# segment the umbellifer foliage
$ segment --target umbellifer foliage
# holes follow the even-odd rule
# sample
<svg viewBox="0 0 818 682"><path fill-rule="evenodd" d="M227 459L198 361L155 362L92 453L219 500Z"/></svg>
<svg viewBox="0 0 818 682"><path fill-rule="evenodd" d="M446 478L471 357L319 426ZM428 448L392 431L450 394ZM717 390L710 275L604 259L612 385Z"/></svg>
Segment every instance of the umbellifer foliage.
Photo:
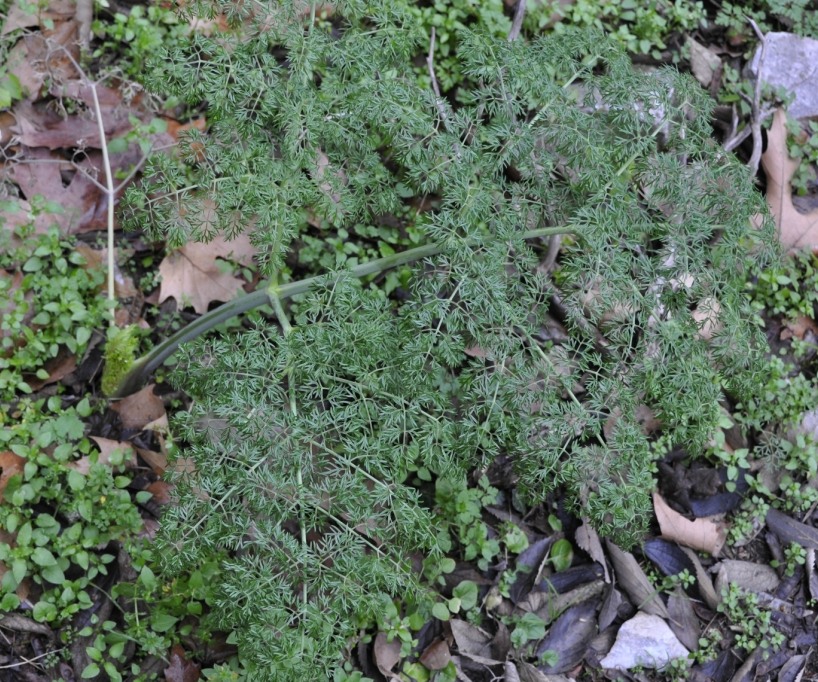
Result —
<svg viewBox="0 0 818 682"><path fill-rule="evenodd" d="M409 567L412 553L438 553L436 519L427 496L411 485L411 472L424 467L436 476L461 476L504 455L515 465L521 488L533 503L561 485L578 511L616 541L629 546L641 538L649 519L652 459L657 449L636 418L644 405L662 422L660 444L681 443L695 456L714 432L724 394L739 396L753 383L762 351L741 296L747 254L766 259L771 231L750 225L765 210L745 169L711 142L707 99L695 83L668 69L639 75L615 46L598 35L577 34L513 43L467 32L460 41L462 71L474 86L455 108L418 86L409 59L423 44L398 1L335 3L330 24L275 2L231 5L245 25L243 37L196 35L189 50L165 55L155 80L191 102L206 101L210 132L193 137L186 171L166 158L153 163L143 193L129 198L149 225L175 242L250 229L274 279L309 207L333 231L393 211L412 201L431 207L416 222L443 253L416 266L411 298L398 305L349 277L333 277L308 296L292 328L278 305L279 323L198 345L187 350L176 380L196 401L181 430L196 473L178 476L180 503L166 513L162 537L168 571L182 570L213 554L229 556L217 608L222 625L233 630L254 680L316 679L316 671L329 671L375 611L379 591L408 600L424 598ZM543 246L524 237L532 229L562 225L567 234L555 277L537 269ZM570 335L554 345L542 333L557 309Z"/></svg>

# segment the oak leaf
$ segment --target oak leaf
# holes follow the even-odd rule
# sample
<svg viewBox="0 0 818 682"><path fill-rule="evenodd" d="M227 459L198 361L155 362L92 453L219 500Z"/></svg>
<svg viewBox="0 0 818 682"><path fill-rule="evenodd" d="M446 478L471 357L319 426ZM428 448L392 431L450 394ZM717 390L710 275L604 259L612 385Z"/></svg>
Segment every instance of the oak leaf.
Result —
<svg viewBox="0 0 818 682"><path fill-rule="evenodd" d="M780 241L785 248L796 249L811 247L818 247L818 212L802 214L793 205L791 180L799 165L799 161L791 158L788 153L787 144L786 113L781 108L774 113L773 121L767 134L767 148L762 156L761 163L767 177L767 200L775 221Z"/></svg>
<svg viewBox="0 0 818 682"><path fill-rule="evenodd" d="M165 257L158 269L162 278L159 297L159 303L169 298L174 298L181 307L190 306L198 313L205 314L211 301L230 301L243 286L243 281L219 266L218 259L227 260L246 266L251 264L255 250L246 235L242 235L230 242L219 236L206 244L195 242L189 243Z"/></svg>

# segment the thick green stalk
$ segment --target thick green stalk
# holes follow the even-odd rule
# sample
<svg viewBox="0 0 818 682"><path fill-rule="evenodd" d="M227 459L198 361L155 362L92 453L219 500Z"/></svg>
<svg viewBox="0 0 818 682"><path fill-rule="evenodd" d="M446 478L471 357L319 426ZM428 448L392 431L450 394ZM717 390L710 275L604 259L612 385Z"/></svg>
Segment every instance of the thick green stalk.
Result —
<svg viewBox="0 0 818 682"><path fill-rule="evenodd" d="M325 276L316 276L282 285L268 284L247 295L233 300L203 315L157 345L148 353L134 363L111 397L115 399L126 397L142 387L151 373L173 355L181 344L191 341L227 320L253 309L269 304L275 298L282 300L306 293L323 280ZM358 278L372 275L438 254L444 249L439 244L428 244L355 266L348 273ZM569 227L552 227L529 230L521 236L526 239L573 233Z"/></svg>

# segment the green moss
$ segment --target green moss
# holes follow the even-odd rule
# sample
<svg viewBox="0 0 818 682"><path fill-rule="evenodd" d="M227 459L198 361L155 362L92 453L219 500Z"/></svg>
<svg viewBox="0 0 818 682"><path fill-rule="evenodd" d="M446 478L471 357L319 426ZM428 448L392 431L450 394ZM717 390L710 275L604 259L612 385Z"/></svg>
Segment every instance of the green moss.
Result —
<svg viewBox="0 0 818 682"><path fill-rule="evenodd" d="M105 395L110 395L115 391L121 380L132 366L136 358L139 343L138 328L134 325L130 325L124 328L113 327L109 329L105 349L105 364L102 377L102 390Z"/></svg>

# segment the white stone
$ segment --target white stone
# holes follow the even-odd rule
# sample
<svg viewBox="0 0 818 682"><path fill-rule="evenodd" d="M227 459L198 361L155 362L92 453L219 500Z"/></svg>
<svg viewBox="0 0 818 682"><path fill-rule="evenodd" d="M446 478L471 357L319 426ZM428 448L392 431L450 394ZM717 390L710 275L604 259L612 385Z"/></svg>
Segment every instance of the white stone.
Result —
<svg viewBox="0 0 818 682"><path fill-rule="evenodd" d="M794 99L787 110L788 115L797 119L818 115L818 40L801 37L790 33L772 32L765 35L764 58L761 67L761 79L774 88L784 88L794 94ZM750 68L754 74L758 73L761 60L761 49L759 45Z"/></svg>
<svg viewBox="0 0 818 682"><path fill-rule="evenodd" d="M599 663L606 669L628 670L638 666L654 669L664 668L672 659L687 658L688 651L681 643L664 620L657 616L640 612L621 626L613 647L607 655Z"/></svg>

